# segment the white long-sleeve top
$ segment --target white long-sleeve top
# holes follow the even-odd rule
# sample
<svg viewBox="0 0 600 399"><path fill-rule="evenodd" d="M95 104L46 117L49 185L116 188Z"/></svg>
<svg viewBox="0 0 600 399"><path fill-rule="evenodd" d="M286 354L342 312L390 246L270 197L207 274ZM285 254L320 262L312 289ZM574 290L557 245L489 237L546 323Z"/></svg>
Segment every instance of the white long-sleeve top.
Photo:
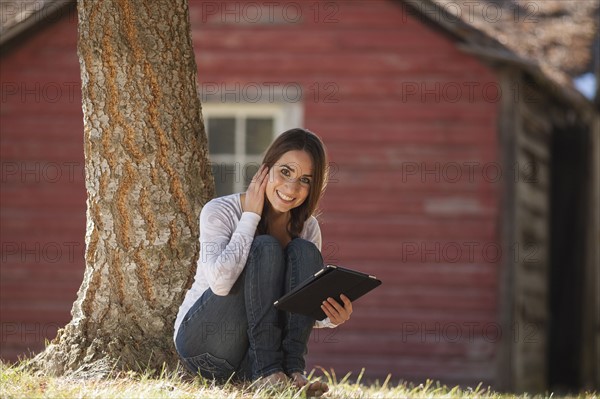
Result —
<svg viewBox="0 0 600 399"><path fill-rule="evenodd" d="M243 212L240 193L212 199L203 208L200 215L200 253L194 282L186 294L183 302L179 309L174 328L174 340L177 335L180 324L188 311L209 287L217 295L227 295L245 266L260 218L258 214L251 212ZM305 223L300 237L314 243L320 252L322 243L320 227L317 220L312 215ZM319 328L336 326L328 318L316 322L315 327Z"/></svg>

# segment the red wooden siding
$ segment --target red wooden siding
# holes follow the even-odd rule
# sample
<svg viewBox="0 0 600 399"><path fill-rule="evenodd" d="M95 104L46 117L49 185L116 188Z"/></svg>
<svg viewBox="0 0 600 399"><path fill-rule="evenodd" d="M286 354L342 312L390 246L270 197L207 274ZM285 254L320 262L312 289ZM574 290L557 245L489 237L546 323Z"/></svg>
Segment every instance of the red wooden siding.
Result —
<svg viewBox="0 0 600 399"><path fill-rule="evenodd" d="M0 355L3 359L16 360L18 356L36 352L43 348L44 340L54 338L56 331L70 320L70 310L83 277L84 264L85 204L86 197L83 172L83 130L81 104L81 88L78 59L76 54L77 22L76 14L72 11L65 14L58 22L45 27L34 34L1 59L2 83L0 152L2 170L0 195L2 211L0 221L2 266L0 282L1 336Z"/></svg>
<svg viewBox="0 0 600 399"><path fill-rule="evenodd" d="M395 379L437 378L457 382L494 381L494 352L500 328L496 325L498 248L497 225L500 180L495 182L497 163L496 118L498 96L496 78L486 66L456 49L455 45L441 34L415 20L398 2L371 1L367 2L340 2L326 10L337 22L325 23L323 13L316 19L314 2L302 2L303 22L296 25L251 23L251 7L244 13L244 2L225 3L217 9L198 6L192 8L193 33L201 82L213 82L230 89L250 85L300 83L304 97L305 126L320 134L328 147L334 172L323 203L322 228L325 260L362 269L383 279L384 285L357 303L351 322L335 331L315 331L310 347L309 366L334 367L340 376L351 370L356 376L364 366L368 377L383 378L390 372ZM232 23L237 6L241 23ZM439 173L425 173L438 165Z"/></svg>
<svg viewBox="0 0 600 399"><path fill-rule="evenodd" d="M323 253L326 260L373 273L383 280L383 286L356 303L352 320L336 330L315 330L310 346L309 366L335 367L338 376L352 370L355 376L365 366L367 377L418 380L433 378L449 382L492 383L498 330L496 319L498 296L498 221L500 184L510 171L496 181L498 149L496 126L495 76L486 66L460 51L441 33L417 21L396 1L301 3L303 19L298 23L254 23L245 2L190 2L190 15L201 85L261 85L264 101L269 83L279 95L286 84L302 85L305 126L320 134L327 144L333 173L322 207ZM83 250L85 191L80 180L41 187L2 181L2 241L71 241L81 243L75 262L55 264L2 262L2 357L11 357L25 348L4 332L6 323L65 323L83 272ZM79 93L77 89L74 102L21 103L13 99L2 103L2 159L83 162L82 133ZM62 21L25 42L17 52L2 60L2 82L79 81L74 21ZM282 21L281 7L273 9L275 19ZM40 348L41 337L26 338Z"/></svg>

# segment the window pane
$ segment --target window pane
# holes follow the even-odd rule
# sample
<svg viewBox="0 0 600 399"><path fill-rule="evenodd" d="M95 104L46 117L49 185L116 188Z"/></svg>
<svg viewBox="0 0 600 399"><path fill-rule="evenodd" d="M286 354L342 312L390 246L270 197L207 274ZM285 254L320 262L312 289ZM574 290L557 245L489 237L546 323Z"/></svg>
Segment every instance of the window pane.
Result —
<svg viewBox="0 0 600 399"><path fill-rule="evenodd" d="M246 153L251 155L262 154L267 148L273 138L273 118L246 118Z"/></svg>
<svg viewBox="0 0 600 399"><path fill-rule="evenodd" d="M221 117L217 118L208 118L207 128L208 132L209 150L210 154L234 154L235 150L235 118L225 118Z"/></svg>
<svg viewBox="0 0 600 399"><path fill-rule="evenodd" d="M234 183L237 173L235 169L235 165L231 164L219 163L212 163L212 170L215 182L215 189L217 197L234 193Z"/></svg>

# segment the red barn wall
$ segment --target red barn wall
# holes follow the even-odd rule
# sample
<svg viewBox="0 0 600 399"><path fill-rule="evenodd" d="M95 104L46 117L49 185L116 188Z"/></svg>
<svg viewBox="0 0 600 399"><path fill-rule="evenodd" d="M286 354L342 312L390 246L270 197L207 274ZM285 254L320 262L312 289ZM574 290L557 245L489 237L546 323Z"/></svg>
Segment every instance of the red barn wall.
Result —
<svg viewBox="0 0 600 399"><path fill-rule="evenodd" d="M289 83L302 85L305 126L322 136L329 150L332 174L322 206L323 255L327 261L363 270L384 280L382 286L356 303L351 321L335 330L315 330L311 341L308 366L334 367L338 376L350 371L356 376L364 366L366 377L414 380L433 378L452 383L494 383L494 354L500 331L496 319L498 296L498 203L500 183L506 175L498 178L496 123L498 105L496 76L485 65L456 49L454 43L442 33L418 21L397 2L295 2L276 7L263 4L263 23L257 23L255 11L246 2L190 2L190 16L201 85L208 82L232 88L269 84L277 90ZM63 96L57 102L35 101L18 93L2 99L2 163L10 162L79 163L75 178L36 184L2 171L2 358L13 358L27 347L40 350L43 337L53 338L53 330L27 335L32 325L64 325L83 274L83 242L85 222L85 194L82 176L83 156L80 93L77 87L74 99ZM20 84L79 82L75 18L68 18L39 32L2 61L2 91L11 81ZM38 243L76 243L74 261L45 262L34 260L34 255L8 255L4 243L23 243L26 250Z"/></svg>
<svg viewBox="0 0 600 399"><path fill-rule="evenodd" d="M298 83L302 86L305 126L322 136L328 148L333 174L322 205L323 253L327 261L357 268L383 279L383 286L357 302L350 322L334 331L315 331L309 350L309 366L334 367L339 377L352 370L355 377L364 366L367 377L418 380L434 378L450 382L494 382L494 353L500 331L496 321L498 286L497 227L499 189L496 126L499 96L495 74L471 56L459 51L451 40L417 20L396 1L334 2L300 2L302 19L294 6L273 8L268 20L300 21L295 24L257 24L255 7L242 2L194 4L191 15L200 81L217 83L229 89L257 85Z"/></svg>
<svg viewBox="0 0 600 399"><path fill-rule="evenodd" d="M83 171L83 129L78 56L76 52L77 28L77 14L70 9L64 12L59 22L48 25L29 37L0 59L2 96L0 113L1 203L0 231L1 235L0 317L1 333L0 355L3 359L15 361L18 356L41 350L45 340L54 338L57 330L70 320L70 310L83 277L86 198Z"/></svg>

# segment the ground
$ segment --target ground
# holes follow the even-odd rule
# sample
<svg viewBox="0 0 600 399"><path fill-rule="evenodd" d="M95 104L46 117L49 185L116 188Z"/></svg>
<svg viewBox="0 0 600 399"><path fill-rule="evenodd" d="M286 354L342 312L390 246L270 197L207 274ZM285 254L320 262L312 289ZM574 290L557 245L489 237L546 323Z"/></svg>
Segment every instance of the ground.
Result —
<svg viewBox="0 0 600 399"><path fill-rule="evenodd" d="M306 397L295 389L291 388L285 390L275 391L259 387L255 384L238 385L229 383L222 386L218 386L203 378L186 375L181 369L170 372L138 374L133 372L116 374L110 378L100 379L79 379L36 376L26 370L27 361L11 365L0 362L0 390L2 398L73 398L77 397L94 398L222 398L240 399L261 398L295 398ZM319 378L329 384L331 390L323 398L484 398L504 399L509 398L557 398L554 394L536 395L525 394L519 395L501 394L482 387L448 387L430 380L418 385L392 382L391 375L384 381L367 386L361 383L361 375L353 377L350 373L339 381L333 371L313 370L311 379ZM583 393L575 396L564 396L564 398L598 398L597 393Z"/></svg>

